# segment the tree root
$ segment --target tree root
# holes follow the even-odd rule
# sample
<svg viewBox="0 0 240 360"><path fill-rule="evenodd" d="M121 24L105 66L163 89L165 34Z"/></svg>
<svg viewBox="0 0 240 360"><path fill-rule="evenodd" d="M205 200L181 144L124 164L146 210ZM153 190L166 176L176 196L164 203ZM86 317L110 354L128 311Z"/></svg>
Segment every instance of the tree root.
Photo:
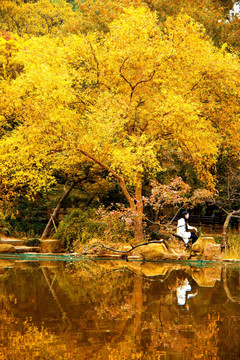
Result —
<svg viewBox="0 0 240 360"><path fill-rule="evenodd" d="M153 240L155 241L151 241L139 244L135 246L133 246L130 244L132 247L131 249L125 251L119 250L114 249L106 246L102 244L94 244L89 247L83 251L82 255L87 255L89 251L90 250L95 247L98 247L115 252L126 254L130 252L139 247L147 245L154 243L163 244L165 245L168 250L169 248L169 247L164 240Z"/></svg>

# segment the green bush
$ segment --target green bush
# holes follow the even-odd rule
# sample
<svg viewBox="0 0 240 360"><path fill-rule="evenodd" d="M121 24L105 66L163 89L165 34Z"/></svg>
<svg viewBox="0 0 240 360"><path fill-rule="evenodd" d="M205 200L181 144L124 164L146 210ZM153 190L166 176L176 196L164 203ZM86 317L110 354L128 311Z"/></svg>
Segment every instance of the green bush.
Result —
<svg viewBox="0 0 240 360"><path fill-rule="evenodd" d="M10 236L11 232L12 232L12 228L9 222L4 219L0 219L0 232L4 234L6 236Z"/></svg>
<svg viewBox="0 0 240 360"><path fill-rule="evenodd" d="M110 241L114 242L121 241L126 241L130 236L131 238L131 233L125 229L125 225L121 219L112 212L102 211L97 211L93 209L88 209L87 211L83 211L78 209L74 209L67 215L64 218L59 224L55 237L63 241L63 246L67 249L71 249L76 241L80 242L84 244L89 240L95 238L104 241Z"/></svg>
<svg viewBox="0 0 240 360"><path fill-rule="evenodd" d="M45 223L41 223L39 218L37 218L33 220L24 219L22 216L21 218L11 219L9 221L10 226L11 230L11 235L17 237L21 238L22 237L33 237L38 236L40 237L46 225Z"/></svg>
<svg viewBox="0 0 240 360"><path fill-rule="evenodd" d="M41 241L37 238L30 238L32 239L28 239L26 243L27 246L39 246L41 245Z"/></svg>

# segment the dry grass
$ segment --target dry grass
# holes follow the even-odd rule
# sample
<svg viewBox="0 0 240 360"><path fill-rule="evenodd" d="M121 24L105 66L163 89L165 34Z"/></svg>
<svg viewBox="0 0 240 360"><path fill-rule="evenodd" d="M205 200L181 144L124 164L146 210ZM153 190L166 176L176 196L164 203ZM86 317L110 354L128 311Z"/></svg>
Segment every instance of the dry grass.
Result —
<svg viewBox="0 0 240 360"><path fill-rule="evenodd" d="M240 234L235 230L229 230L228 235L228 236L230 247L226 252L226 254L225 258L228 259L232 259L239 260L240 258Z"/></svg>

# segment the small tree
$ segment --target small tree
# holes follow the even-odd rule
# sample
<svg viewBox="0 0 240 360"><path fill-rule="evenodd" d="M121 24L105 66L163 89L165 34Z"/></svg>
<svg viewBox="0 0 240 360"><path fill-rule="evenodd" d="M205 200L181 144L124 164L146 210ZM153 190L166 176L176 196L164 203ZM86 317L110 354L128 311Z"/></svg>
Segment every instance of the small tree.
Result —
<svg viewBox="0 0 240 360"><path fill-rule="evenodd" d="M196 205L211 201L213 200L215 196L214 192L206 189L198 189L192 190L190 186L183 181L181 177L177 177L168 184L169 185L159 183L155 180L151 182L152 188L150 197L145 198L145 203L153 207L155 214L155 220L160 224L164 219L168 219L174 208L175 212L172 220L166 224L170 225L173 220L179 212L183 207L192 208ZM164 210L170 206L171 210L163 215L160 213Z"/></svg>

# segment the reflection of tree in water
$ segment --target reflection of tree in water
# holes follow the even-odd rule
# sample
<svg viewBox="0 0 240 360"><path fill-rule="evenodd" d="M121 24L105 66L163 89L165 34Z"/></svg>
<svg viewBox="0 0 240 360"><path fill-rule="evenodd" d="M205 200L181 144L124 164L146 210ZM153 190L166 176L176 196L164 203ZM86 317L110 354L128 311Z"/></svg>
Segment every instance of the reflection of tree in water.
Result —
<svg viewBox="0 0 240 360"><path fill-rule="evenodd" d="M46 274L42 277L50 290L50 297L54 299L56 306L62 313L66 313L71 323L71 327L57 330L59 344L66 346L70 359L78 359L80 353L82 359L151 359L163 359L169 356L175 356L179 359L220 359L219 355L228 349L235 351L240 328L238 322L239 304L230 300L236 300L236 293L232 292L231 283L227 282L228 290L226 294L223 276L223 285L214 279L220 280L219 273L216 269L205 269L168 265L164 266L147 263L105 262L70 263L64 267L44 270ZM189 310L185 311L181 310L183 306L178 305L176 290L183 282L187 279L192 291L198 290L197 296L187 299ZM235 349L226 343L228 337L232 337ZM48 328L48 333L54 336L55 329ZM230 273L224 273L228 279Z"/></svg>
<svg viewBox="0 0 240 360"><path fill-rule="evenodd" d="M31 319L26 319L23 323L11 313L11 302L17 303L17 299L12 296L1 296L0 301L1 308L0 317L0 356L1 360L11 360L22 359L26 360L39 359L55 359L62 360L69 359L68 355L69 353L66 343L59 343L59 339L57 337L42 326L40 329L34 325Z"/></svg>
<svg viewBox="0 0 240 360"><path fill-rule="evenodd" d="M223 303L223 310L221 314L219 322L219 326L221 337L220 342L223 348L228 348L229 354L234 354L238 348L238 357L235 358L240 359L240 348L239 344L240 324L240 310L239 312L240 304L240 271L232 268L222 267L222 279L223 287L226 297ZM236 359L230 355L229 355L229 359Z"/></svg>
<svg viewBox="0 0 240 360"><path fill-rule="evenodd" d="M51 273L47 267L42 267L42 271L49 287L49 289L60 311L62 316L62 320L64 324L65 329L68 330L71 328L71 322L68 315L63 306L59 296L58 295L54 288L54 283L56 275L56 273L52 280L51 277Z"/></svg>
<svg viewBox="0 0 240 360"><path fill-rule="evenodd" d="M209 288L209 297L206 297L206 292L201 292L202 308L195 314L192 310L187 314L182 313L176 303L176 295L174 285L181 276L181 271L174 271L168 278L168 283L171 289L167 289L169 286L162 283L163 276L153 278L153 276L148 279L142 273L142 288L144 301L142 306L141 325L142 347L145 351L144 358L152 353L156 355L156 349L160 347L162 353L172 352L185 353L184 359L192 359L193 353L200 358L208 358L217 359L219 358L217 354L219 333L218 328L219 319L218 310L221 311L221 304L216 306L217 314L214 306L209 306L209 302L216 296L219 291L219 286L213 285L213 272L211 269L204 274L210 274L210 278L206 282L207 286L214 288ZM121 343L121 349L119 347L119 358L125 358L126 354L131 354L134 341L131 337L129 343L129 351L126 350L127 343ZM182 273L183 278L189 275L188 271ZM139 270L135 276L141 277ZM122 349L123 344L125 344L125 353ZM149 298L146 299L146 294L150 294ZM155 285L161 283L161 287ZM196 309L196 301L192 298L195 302L195 311ZM189 279L193 285L193 280ZM205 302L202 300L205 296ZM115 347L115 356L117 356ZM220 280L217 275L217 280ZM137 315L139 319L139 313Z"/></svg>

